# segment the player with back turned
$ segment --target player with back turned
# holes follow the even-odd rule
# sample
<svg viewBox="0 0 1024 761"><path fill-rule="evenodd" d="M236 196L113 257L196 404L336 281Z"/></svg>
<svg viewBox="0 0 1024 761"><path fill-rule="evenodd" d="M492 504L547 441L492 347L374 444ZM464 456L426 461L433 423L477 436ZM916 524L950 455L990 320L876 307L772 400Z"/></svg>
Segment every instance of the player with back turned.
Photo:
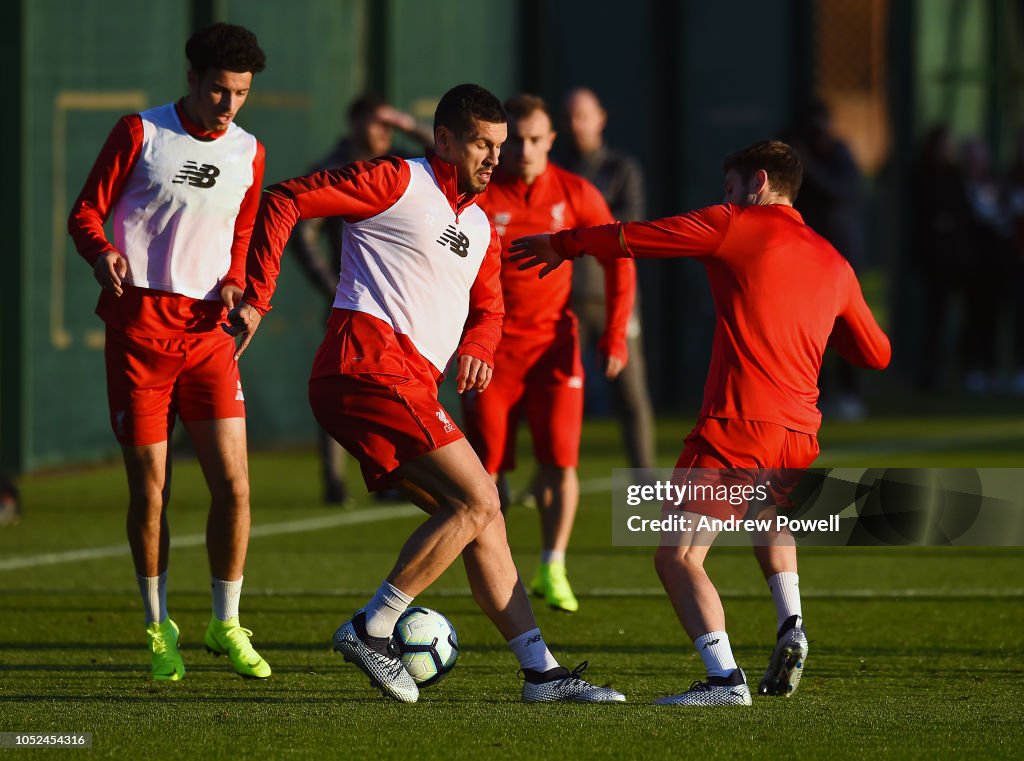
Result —
<svg viewBox="0 0 1024 761"><path fill-rule="evenodd" d="M111 424L122 449L129 485L128 535L145 611L154 680L179 680L186 672L178 647L179 629L167 613L166 586L170 534L166 515L171 480L169 439L176 415L180 417L192 441L212 496L207 526L207 548L212 579L213 613L204 640L211 652L228 655L236 672L249 677L269 677L271 668L249 643L252 632L239 626L238 610L250 525L250 515L244 398L232 340L218 327L227 309L235 306L242 293L247 249L258 204L264 165L264 147L233 121L266 61L254 35L242 27L219 23L195 33L187 42L189 94L180 101L124 117L114 126L70 214L69 233L103 289L96 311L106 324L106 362ZM114 242L107 240L103 225L114 214Z"/></svg>
<svg viewBox="0 0 1024 761"><path fill-rule="evenodd" d="M340 278L327 333L317 353L309 385L310 402L317 421L359 461L368 489L398 486L430 516L405 542L394 566L373 597L334 633L334 648L364 671L387 696L406 704L418 700L418 687L403 667L391 632L407 606L462 554L474 599L508 643L524 672L523 702L621 702L621 693L590 684L558 664L543 640L509 549L495 484L438 399L437 384L453 360L458 391L483 390L489 384L504 311L499 280L500 241L476 201L490 182L508 131L501 102L477 85L459 85L442 96L435 113L435 150L425 158L407 160L389 156L278 183L265 191L252 238L243 303L229 314L230 332L245 335L236 354L243 352L270 306L285 242L299 219L321 216L344 217Z"/></svg>
<svg viewBox="0 0 1024 761"><path fill-rule="evenodd" d="M543 265L542 278L566 260L588 253L601 259L693 256L706 267L717 314L711 360L700 417L676 464L677 473L698 469L801 469L809 467L818 454L817 380L826 346L833 346L849 363L879 370L889 365L890 343L871 315L850 265L832 246L808 227L792 205L803 177L799 160L790 145L764 140L725 158L725 203L657 221L617 224L520 239L513 244L513 258L527 268ZM750 690L731 650L721 599L703 567L705 557L718 532L694 529L664 542L656 551L656 568L681 623L703 659L709 677L682 693L655 701L662 704L707 706L751 704ZM796 548L792 536L784 532L754 550L772 594L777 614L777 641L759 689L762 694L787 695L797 688L807 651L799 589ZM699 526L701 514L721 518L722 504L689 502L682 509L689 526Z"/></svg>

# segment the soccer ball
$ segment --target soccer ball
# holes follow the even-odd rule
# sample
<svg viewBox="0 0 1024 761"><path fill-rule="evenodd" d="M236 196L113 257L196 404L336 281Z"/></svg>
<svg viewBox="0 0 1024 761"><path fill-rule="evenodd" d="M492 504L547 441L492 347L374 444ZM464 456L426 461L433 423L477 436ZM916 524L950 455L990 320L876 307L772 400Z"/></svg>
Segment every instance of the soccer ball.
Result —
<svg viewBox="0 0 1024 761"><path fill-rule="evenodd" d="M404 666L420 688L435 684L454 668L458 655L458 644L456 631L448 619L436 611L423 607L411 607L398 619L394 632Z"/></svg>

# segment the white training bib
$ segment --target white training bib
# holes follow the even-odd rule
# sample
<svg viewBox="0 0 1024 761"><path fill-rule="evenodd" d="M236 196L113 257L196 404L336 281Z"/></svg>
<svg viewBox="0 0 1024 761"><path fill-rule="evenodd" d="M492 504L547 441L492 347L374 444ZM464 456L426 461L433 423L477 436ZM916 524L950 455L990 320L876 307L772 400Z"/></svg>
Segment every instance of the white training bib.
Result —
<svg viewBox="0 0 1024 761"><path fill-rule="evenodd" d="M397 333L407 335L421 355L442 373L459 345L468 313L470 289L475 281L492 237L487 215L474 203L463 209L458 217L437 182L427 159L407 160L412 175L408 188L393 206L372 218L344 225L340 275L334 307L367 313L390 324Z"/></svg>
<svg viewBox="0 0 1024 761"><path fill-rule="evenodd" d="M114 207L114 243L128 261L128 282L136 286L170 292L204 300L219 300L220 282L230 268L236 221L242 201L253 182L253 164L257 149L257 139L233 123L218 139L204 141L191 136L183 127L172 103L140 113L145 134L140 154Z"/></svg>

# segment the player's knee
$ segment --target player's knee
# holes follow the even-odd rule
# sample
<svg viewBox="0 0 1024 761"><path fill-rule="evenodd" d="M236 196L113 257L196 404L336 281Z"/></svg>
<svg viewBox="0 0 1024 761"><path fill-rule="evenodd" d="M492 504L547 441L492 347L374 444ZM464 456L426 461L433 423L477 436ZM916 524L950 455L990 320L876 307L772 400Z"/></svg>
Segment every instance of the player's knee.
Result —
<svg viewBox="0 0 1024 761"><path fill-rule="evenodd" d="M244 478L228 478L211 486L211 494L213 503L215 507L232 509L247 508L249 504L249 497L250 493L248 480Z"/></svg>
<svg viewBox="0 0 1024 761"><path fill-rule="evenodd" d="M146 487L130 490L129 501L129 515L140 520L158 520L166 505L165 492L169 499L169 490L162 489L159 485L151 485Z"/></svg>
<svg viewBox="0 0 1024 761"><path fill-rule="evenodd" d="M467 496L465 502L465 511L473 537L477 536L485 528L501 513L501 501L496 487L492 484L486 484Z"/></svg>
<svg viewBox="0 0 1024 761"><path fill-rule="evenodd" d="M688 575L695 572L703 572L703 558L687 547L667 546L659 546L654 557L654 562L659 578L664 579L668 577L676 576L681 573Z"/></svg>

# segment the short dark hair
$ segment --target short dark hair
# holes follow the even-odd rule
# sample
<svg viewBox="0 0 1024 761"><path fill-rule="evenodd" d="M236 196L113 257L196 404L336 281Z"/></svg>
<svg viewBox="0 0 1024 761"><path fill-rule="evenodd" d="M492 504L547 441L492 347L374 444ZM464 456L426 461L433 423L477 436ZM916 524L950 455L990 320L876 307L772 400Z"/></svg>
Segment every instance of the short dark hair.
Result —
<svg viewBox="0 0 1024 761"><path fill-rule="evenodd" d="M436 109L434 119L434 129L443 126L451 130L457 135L464 135L472 129L474 120L492 123L505 123L507 119L506 114L498 98L481 86L473 84L462 84L452 88L441 97Z"/></svg>
<svg viewBox="0 0 1024 761"><path fill-rule="evenodd" d="M388 105L386 101L377 95L370 93L366 93L351 102L348 109L348 118L351 123L371 118L379 108Z"/></svg>
<svg viewBox="0 0 1024 761"><path fill-rule="evenodd" d="M735 171L747 183L759 169L767 173L769 184L772 190L785 196L791 201L796 200L802 181L802 167L798 154L790 145L778 140L762 140L728 155L723 161L722 167L724 172Z"/></svg>
<svg viewBox="0 0 1024 761"><path fill-rule="evenodd" d="M545 101L539 96L527 93L523 93L514 96L506 100L504 104L504 109L508 117L516 120L520 120L528 117L537 111L543 112L550 120L551 116Z"/></svg>
<svg viewBox="0 0 1024 761"><path fill-rule="evenodd" d="M255 35L245 27L218 22L194 33L186 43L185 52L193 71L201 74L210 69L224 70L238 73L251 72L255 74L264 70L266 61L264 52L259 46Z"/></svg>

